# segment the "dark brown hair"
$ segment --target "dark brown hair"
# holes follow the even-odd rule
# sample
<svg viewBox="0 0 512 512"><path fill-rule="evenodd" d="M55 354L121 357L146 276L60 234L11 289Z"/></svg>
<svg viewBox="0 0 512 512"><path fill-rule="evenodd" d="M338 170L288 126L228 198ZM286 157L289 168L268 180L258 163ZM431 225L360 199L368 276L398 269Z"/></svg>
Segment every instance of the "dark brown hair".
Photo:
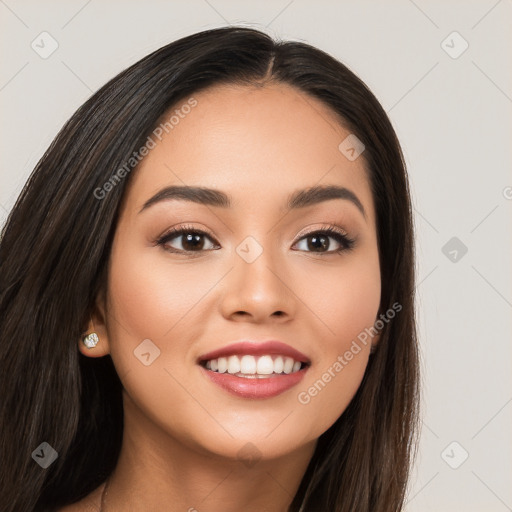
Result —
<svg viewBox="0 0 512 512"><path fill-rule="evenodd" d="M325 103L365 145L364 158L375 205L382 286L380 312L386 311L397 301L403 308L383 329L377 351L372 355L358 391L341 417L321 436L290 510L333 512L388 512L401 510L418 438L419 367L414 308L414 252L411 204L405 165L398 140L384 109L362 81L344 65L327 53L301 42L278 42L256 29L228 27L197 33L162 47L117 75L84 103L61 130L35 168L7 219L0 239L0 461L0 502L5 512L48 511L79 500L100 485L114 469L120 450L123 427L122 387L109 355L95 360L81 355L76 347L98 294L105 286L108 260L123 193L130 176L120 182L101 200L94 194L145 142L164 112L191 94L218 84L259 85L269 82L286 83ZM47 442L59 453L56 461L44 470L30 456L41 442Z"/></svg>

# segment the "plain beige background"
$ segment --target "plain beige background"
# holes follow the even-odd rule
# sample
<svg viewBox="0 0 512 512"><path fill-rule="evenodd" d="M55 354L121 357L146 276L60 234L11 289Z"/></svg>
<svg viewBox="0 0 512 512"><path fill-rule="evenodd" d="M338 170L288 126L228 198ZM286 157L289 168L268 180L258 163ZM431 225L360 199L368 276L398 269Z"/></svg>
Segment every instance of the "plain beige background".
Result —
<svg viewBox="0 0 512 512"><path fill-rule="evenodd" d="M32 169L66 119L107 80L149 52L188 34L228 24L241 24L265 30L274 37L306 41L334 55L360 76L378 97L395 126L407 160L415 209L418 258L418 312L423 372L423 428L419 458L413 474L406 511L413 512L474 511L497 512L512 510L512 456L511 315L512 305L511 264L512 175L511 171L512 111L512 71L511 0L451 1L400 0L370 3L358 1L226 1L216 0L123 2L94 0L44 1L0 0L0 31L2 58L0 69L1 145L0 188L0 220L2 224Z"/></svg>

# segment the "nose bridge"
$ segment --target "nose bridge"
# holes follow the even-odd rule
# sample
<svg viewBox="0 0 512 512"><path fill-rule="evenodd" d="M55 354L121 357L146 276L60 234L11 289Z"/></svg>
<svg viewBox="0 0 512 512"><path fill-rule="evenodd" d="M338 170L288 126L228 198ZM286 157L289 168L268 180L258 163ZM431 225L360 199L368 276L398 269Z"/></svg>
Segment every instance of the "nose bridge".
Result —
<svg viewBox="0 0 512 512"><path fill-rule="evenodd" d="M232 315L236 313L245 313L256 319L262 319L267 318L274 314L280 316L293 314L293 295L289 287L283 262L275 245L270 242L271 236L265 238L262 243L252 236L247 236L236 248L234 258L234 267L228 276L228 280L223 300L223 311L225 315Z"/></svg>

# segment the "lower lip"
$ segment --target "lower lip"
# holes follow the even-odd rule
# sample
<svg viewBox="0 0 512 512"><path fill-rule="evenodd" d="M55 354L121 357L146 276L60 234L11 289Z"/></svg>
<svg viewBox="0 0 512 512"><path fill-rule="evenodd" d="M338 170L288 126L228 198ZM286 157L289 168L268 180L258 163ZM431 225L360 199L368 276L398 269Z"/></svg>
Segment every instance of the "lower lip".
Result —
<svg viewBox="0 0 512 512"><path fill-rule="evenodd" d="M253 399L262 399L274 397L286 391L299 383L303 378L309 366L306 367L294 373L288 374L281 374L265 378L249 378L239 377L226 373L219 373L208 370L200 366L201 370L205 373L210 380L225 390L239 397Z"/></svg>

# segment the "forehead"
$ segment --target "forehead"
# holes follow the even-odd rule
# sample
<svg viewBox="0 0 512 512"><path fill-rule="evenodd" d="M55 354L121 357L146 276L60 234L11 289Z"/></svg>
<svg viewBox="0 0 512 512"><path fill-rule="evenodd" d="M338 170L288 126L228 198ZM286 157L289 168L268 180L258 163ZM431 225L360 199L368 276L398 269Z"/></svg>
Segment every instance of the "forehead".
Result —
<svg viewBox="0 0 512 512"><path fill-rule="evenodd" d="M271 84L263 87L226 85L216 86L192 95L172 107L162 118L162 124L172 118L172 123L161 125L161 140L152 135L155 145L144 158L132 176L126 199L128 206L140 209L146 200L160 189L171 185L208 187L226 191L233 199L233 209L264 207L281 209L291 192L301 188L334 184L348 188L356 194L369 214L369 220L373 220L373 204L363 157L350 162L339 149L339 145L350 133L331 110L320 101L286 84ZM192 108L184 106L194 104Z"/></svg>

